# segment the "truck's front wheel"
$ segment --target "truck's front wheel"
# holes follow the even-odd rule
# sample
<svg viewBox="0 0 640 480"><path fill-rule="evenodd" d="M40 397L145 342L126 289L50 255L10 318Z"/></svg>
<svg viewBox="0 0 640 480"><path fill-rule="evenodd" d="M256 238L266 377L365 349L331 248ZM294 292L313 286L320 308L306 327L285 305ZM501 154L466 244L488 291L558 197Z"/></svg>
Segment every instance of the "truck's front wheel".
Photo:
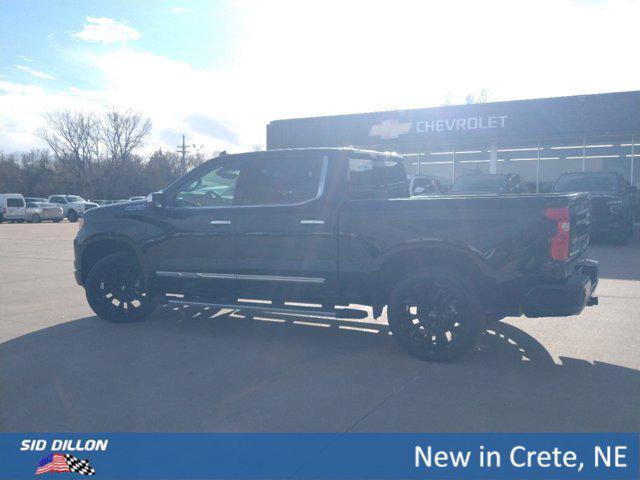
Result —
<svg viewBox="0 0 640 480"><path fill-rule="evenodd" d="M137 261L132 255L125 253L116 253L100 259L91 269L87 277L85 284L86 297L93 311L103 319L113 322L132 322L141 320L149 314L155 306L152 296L148 291L140 268Z"/></svg>
<svg viewBox="0 0 640 480"><path fill-rule="evenodd" d="M388 321L394 337L400 345L413 355L423 360L432 361L449 361L458 358L473 348L484 326L482 308L477 291L466 278L447 268L435 267L408 274L395 285L391 294L388 307Z"/></svg>

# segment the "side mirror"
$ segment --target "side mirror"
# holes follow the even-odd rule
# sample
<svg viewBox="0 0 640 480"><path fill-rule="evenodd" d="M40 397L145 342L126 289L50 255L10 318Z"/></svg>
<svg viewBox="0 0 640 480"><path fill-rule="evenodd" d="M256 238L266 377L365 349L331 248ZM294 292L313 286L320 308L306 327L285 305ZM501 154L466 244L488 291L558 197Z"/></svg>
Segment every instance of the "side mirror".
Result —
<svg viewBox="0 0 640 480"><path fill-rule="evenodd" d="M150 195L150 202L153 208L163 209L166 206L165 201L165 195L163 191L158 191L160 192L155 192Z"/></svg>

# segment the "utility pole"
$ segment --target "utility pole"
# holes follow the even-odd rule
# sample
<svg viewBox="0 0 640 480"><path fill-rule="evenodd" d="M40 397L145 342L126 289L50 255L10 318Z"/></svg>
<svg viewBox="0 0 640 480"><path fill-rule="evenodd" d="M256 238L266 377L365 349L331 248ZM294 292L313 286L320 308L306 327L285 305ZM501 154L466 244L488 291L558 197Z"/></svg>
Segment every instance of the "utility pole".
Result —
<svg viewBox="0 0 640 480"><path fill-rule="evenodd" d="M185 140L185 136L183 133L182 138L182 144L177 146L178 150L176 151L181 154L181 162L182 174L186 173L186 155L189 148L190 147L186 145Z"/></svg>
<svg viewBox="0 0 640 480"><path fill-rule="evenodd" d="M187 152L190 147L186 145L185 140L185 136L183 133L182 138L182 144L177 146L178 152L179 153L181 153L182 162L184 163L186 155Z"/></svg>

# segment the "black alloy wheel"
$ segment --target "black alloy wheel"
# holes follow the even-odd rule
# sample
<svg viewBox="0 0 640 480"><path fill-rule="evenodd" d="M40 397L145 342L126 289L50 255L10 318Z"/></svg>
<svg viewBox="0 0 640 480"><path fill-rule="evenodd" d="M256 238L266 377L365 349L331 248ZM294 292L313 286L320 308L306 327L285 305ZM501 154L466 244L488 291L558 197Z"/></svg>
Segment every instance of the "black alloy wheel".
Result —
<svg viewBox="0 0 640 480"><path fill-rule="evenodd" d="M423 360L434 361L449 361L458 358L471 350L474 346L484 326L484 316L477 292L471 283L464 277L446 268L436 267L423 270L407 275L397 283L391 294L388 310L388 319L391 330L397 342L411 354Z"/></svg>
<svg viewBox="0 0 640 480"><path fill-rule="evenodd" d="M116 253L99 260L90 271L85 284L86 296L89 303L94 312L103 319L113 322L133 322L141 320L149 314L155 307L155 303L150 293L146 287L142 272L135 257L126 253Z"/></svg>

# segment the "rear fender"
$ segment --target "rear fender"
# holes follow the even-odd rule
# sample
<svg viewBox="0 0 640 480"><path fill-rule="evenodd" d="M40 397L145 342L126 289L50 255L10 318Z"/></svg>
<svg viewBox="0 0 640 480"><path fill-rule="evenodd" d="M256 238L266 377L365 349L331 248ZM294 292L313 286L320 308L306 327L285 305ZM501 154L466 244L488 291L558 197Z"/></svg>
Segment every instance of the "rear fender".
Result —
<svg viewBox="0 0 640 480"><path fill-rule="evenodd" d="M493 298L495 291L496 279L491 275L491 271L482 258L482 253L463 247L444 243L440 241L423 241L403 244L385 253L375 264L372 273L375 280L372 291L374 305L384 305L393 286L401 277L412 271L433 266L449 267L469 277L476 286L485 300Z"/></svg>

